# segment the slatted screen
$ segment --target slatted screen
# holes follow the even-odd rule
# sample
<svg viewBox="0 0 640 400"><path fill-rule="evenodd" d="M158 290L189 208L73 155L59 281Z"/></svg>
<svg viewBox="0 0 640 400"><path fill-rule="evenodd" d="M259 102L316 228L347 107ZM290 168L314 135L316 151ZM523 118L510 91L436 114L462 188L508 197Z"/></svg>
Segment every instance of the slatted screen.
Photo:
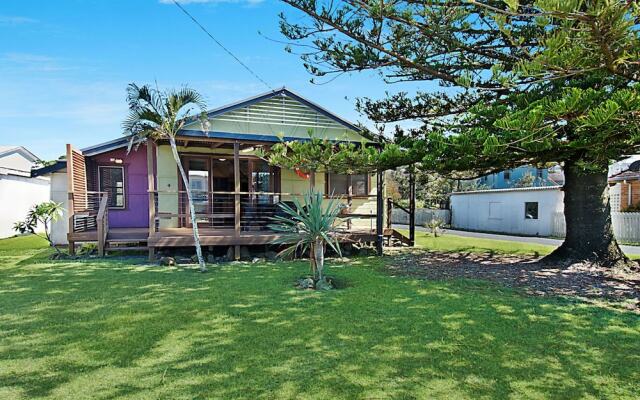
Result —
<svg viewBox="0 0 640 400"><path fill-rule="evenodd" d="M284 125L305 127L312 128L333 128L344 129L344 127L332 119L287 96L280 96L271 98L260 102L216 117L218 121L249 123L258 123L272 125Z"/></svg>

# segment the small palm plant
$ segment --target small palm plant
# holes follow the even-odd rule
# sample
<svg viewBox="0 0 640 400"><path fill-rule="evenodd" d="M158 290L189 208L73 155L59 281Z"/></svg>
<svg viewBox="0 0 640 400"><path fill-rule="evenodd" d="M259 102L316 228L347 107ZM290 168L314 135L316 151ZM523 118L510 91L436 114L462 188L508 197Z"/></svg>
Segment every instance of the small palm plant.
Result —
<svg viewBox="0 0 640 400"><path fill-rule="evenodd" d="M337 235L338 231L337 223L342 207L340 203L334 198L329 199L323 208L323 194L312 190L305 194L303 204L297 198L293 200L293 207L285 203L278 203L284 215L277 215L271 218L275 223L268 225L271 229L283 235L275 241L281 244L288 244L290 245L278 254L282 257L288 256L299 250L303 252L310 251L310 264L314 282L324 283L325 279L324 272L324 254L327 244L341 257L341 252Z"/></svg>
<svg viewBox="0 0 640 400"><path fill-rule="evenodd" d="M206 106L201 94L185 86L179 90L162 91L146 86L138 86L132 83L127 86L127 99L129 106L129 115L122 124L124 133L131 136L132 140L131 144L145 140L168 140L172 149L172 153L180 173L186 192L189 206L196 252L201 271L205 272L206 268L201 248L193 198L187 176L181 162L176 143L176 137L191 115L194 107L200 112L200 119L203 125L203 131L207 122L205 111Z"/></svg>
<svg viewBox="0 0 640 400"><path fill-rule="evenodd" d="M14 230L22 234L29 233L39 236L45 239L56 252L57 256L62 255L58 249L53 243L51 236L51 227L52 223L58 220L62 215L64 210L61 203L57 203L52 201L48 201L32 206L29 210L25 219L14 224ZM44 229L44 233L40 234L35 231L41 227Z"/></svg>

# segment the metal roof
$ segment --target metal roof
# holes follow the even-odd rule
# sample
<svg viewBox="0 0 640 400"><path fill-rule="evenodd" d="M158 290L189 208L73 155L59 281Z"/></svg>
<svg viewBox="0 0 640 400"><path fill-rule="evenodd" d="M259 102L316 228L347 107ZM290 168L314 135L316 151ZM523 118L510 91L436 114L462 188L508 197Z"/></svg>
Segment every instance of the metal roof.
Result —
<svg viewBox="0 0 640 400"><path fill-rule="evenodd" d="M504 193L526 191L532 191L555 190L562 190L563 186L544 186L540 187L528 187L518 188L496 189L490 189L469 191L453 192L452 195L482 194L500 193Z"/></svg>

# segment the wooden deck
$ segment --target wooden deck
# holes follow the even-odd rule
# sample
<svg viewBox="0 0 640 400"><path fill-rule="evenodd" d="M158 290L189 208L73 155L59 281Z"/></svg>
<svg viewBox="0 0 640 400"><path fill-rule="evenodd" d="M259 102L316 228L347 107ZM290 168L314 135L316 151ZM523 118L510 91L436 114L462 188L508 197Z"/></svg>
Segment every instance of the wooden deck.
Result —
<svg viewBox="0 0 640 400"><path fill-rule="evenodd" d="M175 228L163 229L150 236L148 228L110 228L107 235L107 247L122 243L140 243L149 248L176 247L189 247L195 244L191 228ZM223 230L199 229L201 246L237 246L262 245L274 243L281 235L271 231L246 231L237 236L233 229ZM365 229L353 229L342 234L340 240L344 242L375 242L377 238L375 230ZM96 242L98 237L97 231L69 233L68 237L71 242ZM383 233L385 238L398 237L399 233L392 229L386 228Z"/></svg>
<svg viewBox="0 0 640 400"><path fill-rule="evenodd" d="M234 230L213 230L201 229L199 232L201 245L206 246L254 245L262 245L272 243L282 236L280 234L270 231L251 231L241 232L239 236L235 234ZM162 230L149 237L147 242L149 247L181 247L194 246L193 234L191 228L176 228L170 229ZM340 241L351 242L362 241L367 242L376 240L376 234L374 230L352 230L341 235ZM393 229L385 229L384 236L389 237L393 235Z"/></svg>

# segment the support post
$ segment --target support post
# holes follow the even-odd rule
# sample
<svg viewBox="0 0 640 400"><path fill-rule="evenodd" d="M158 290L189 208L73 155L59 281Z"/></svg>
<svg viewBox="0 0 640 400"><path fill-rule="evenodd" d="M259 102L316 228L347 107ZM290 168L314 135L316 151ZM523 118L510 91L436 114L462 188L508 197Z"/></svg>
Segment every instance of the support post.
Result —
<svg viewBox="0 0 640 400"><path fill-rule="evenodd" d="M309 177L310 183L310 189L311 191L315 190L316 180L316 175L315 171L311 171L310 174L310 179Z"/></svg>
<svg viewBox="0 0 640 400"><path fill-rule="evenodd" d="M154 154L155 146L152 140L148 139L146 144L147 154L147 167L148 189L148 202L149 213L148 226L149 232L148 237L150 238L155 235L155 217L156 213L155 206L155 188L154 165ZM155 256L155 252L153 247L148 247L149 253L149 261L153 263Z"/></svg>
<svg viewBox="0 0 640 400"><path fill-rule="evenodd" d="M234 141L234 146L234 192L235 190L234 199L234 234L236 238L240 238L241 228L241 209L240 200L241 202L240 193L240 166L239 153L240 145L238 141ZM234 249L235 257L236 260L240 258L240 249L237 244Z"/></svg>
<svg viewBox="0 0 640 400"><path fill-rule="evenodd" d="M416 201L415 178L414 167L412 166L410 170L409 177L409 212L409 234L410 246L415 246L415 219Z"/></svg>
<svg viewBox="0 0 640 400"><path fill-rule="evenodd" d="M384 196L383 192L384 188L384 172L377 172L377 184L376 203L377 207L376 220L376 236L377 234L376 246L377 254L381 257L383 254L383 250L384 242L383 244L384 234L383 218L384 214Z"/></svg>
<svg viewBox="0 0 640 400"><path fill-rule="evenodd" d="M66 144L67 175L68 206L68 234L72 234L74 231L74 207L73 184L73 156L72 152L73 150L71 144ZM75 243L69 239L68 244L68 250L70 255L75 255Z"/></svg>

